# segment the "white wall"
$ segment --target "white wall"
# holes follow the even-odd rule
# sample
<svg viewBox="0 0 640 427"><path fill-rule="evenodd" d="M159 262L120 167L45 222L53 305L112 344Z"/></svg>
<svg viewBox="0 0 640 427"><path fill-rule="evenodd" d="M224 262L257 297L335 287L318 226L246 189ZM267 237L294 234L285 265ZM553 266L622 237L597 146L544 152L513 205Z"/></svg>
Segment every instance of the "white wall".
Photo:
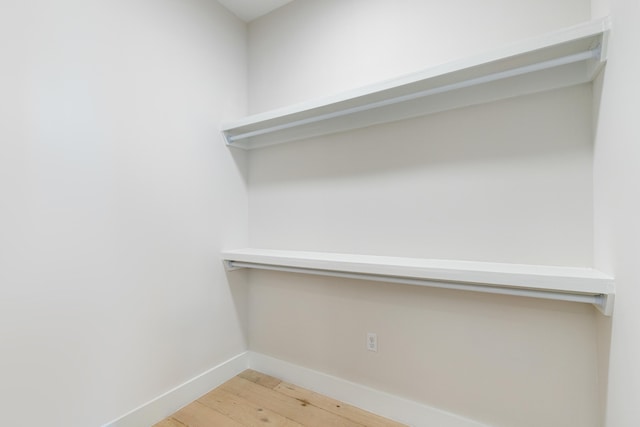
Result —
<svg viewBox="0 0 640 427"><path fill-rule="evenodd" d="M250 243L257 247L584 266L593 264L592 86L584 85L355 131L252 151L249 156ZM250 282L250 349L409 398L497 426L598 426L600 420L596 323L599 315L589 306L415 288L403 286L252 271ZM250 109L255 112L388 77L589 19L589 2L484 2L482 9L477 2L369 1L343 1L295 2L250 24ZM381 350L376 354L365 352L365 332L378 332Z"/></svg>
<svg viewBox="0 0 640 427"><path fill-rule="evenodd" d="M598 267L616 275L616 304L612 322L602 322L601 328L605 341L611 340L609 359L610 363L606 421L607 427L629 427L640 425L640 368L638 364L640 357L640 266L638 254L640 254L640 193L638 187L640 180L640 130L637 119L640 108L640 57L638 53L638 42L640 38L640 3L633 0L600 0L592 2L595 16L611 13L613 28L609 45L609 57L605 72L600 82L601 101L596 125L594 174L595 182L595 262Z"/></svg>
<svg viewBox="0 0 640 427"><path fill-rule="evenodd" d="M220 248L246 245L247 203L242 154L227 151L218 132L218 121L246 113L246 27L213 0L23 1L3 1L0 14L0 276L0 396L3 424L18 426L97 426L122 414L245 349L243 294L232 295L217 257Z"/></svg>
<svg viewBox="0 0 640 427"><path fill-rule="evenodd" d="M256 112L342 91L459 58L541 33L588 20L590 12L589 0L537 1L487 0L483 1L463 0L432 1L418 0L331 0L311 1L304 0L294 2L252 22L250 26L249 60L250 110Z"/></svg>
<svg viewBox="0 0 640 427"><path fill-rule="evenodd" d="M592 202L591 89L587 85L504 101L295 143L284 144L250 153L250 237L252 244L258 247L323 251L538 264L588 266L592 264Z"/></svg>

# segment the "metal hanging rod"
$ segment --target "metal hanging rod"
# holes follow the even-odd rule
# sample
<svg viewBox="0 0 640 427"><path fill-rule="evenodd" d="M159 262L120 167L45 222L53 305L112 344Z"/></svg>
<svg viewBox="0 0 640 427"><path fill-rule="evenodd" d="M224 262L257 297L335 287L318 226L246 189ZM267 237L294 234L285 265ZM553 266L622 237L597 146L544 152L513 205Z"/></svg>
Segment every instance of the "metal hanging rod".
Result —
<svg viewBox="0 0 640 427"><path fill-rule="evenodd" d="M601 294L590 294L559 291L539 290L527 288L507 287L493 285L462 282L453 282L401 277L389 275L379 275L364 273L354 273L330 270L283 266L249 262L225 260L225 264L228 270L245 268L324 276L392 283L422 286L437 288L506 295L565 301L593 304L606 315L609 311L607 299L612 296Z"/></svg>

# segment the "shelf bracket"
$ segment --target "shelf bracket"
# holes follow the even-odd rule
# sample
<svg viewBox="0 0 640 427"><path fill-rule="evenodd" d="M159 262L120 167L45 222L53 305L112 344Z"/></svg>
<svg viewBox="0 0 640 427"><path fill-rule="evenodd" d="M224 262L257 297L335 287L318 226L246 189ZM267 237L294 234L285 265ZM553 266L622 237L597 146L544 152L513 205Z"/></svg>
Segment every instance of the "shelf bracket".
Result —
<svg viewBox="0 0 640 427"><path fill-rule="evenodd" d="M233 146L233 140L231 135L224 131L222 131L223 137L227 146Z"/></svg>
<svg viewBox="0 0 640 427"><path fill-rule="evenodd" d="M223 264L226 271L233 271L243 269L248 267L237 266L233 264L235 264L235 262L234 261L225 259L224 261L223 259Z"/></svg>
<svg viewBox="0 0 640 427"><path fill-rule="evenodd" d="M603 315L608 316L612 316L613 312L613 307L615 298L615 294L611 293L612 294L602 294L598 296L598 302L593 304Z"/></svg>

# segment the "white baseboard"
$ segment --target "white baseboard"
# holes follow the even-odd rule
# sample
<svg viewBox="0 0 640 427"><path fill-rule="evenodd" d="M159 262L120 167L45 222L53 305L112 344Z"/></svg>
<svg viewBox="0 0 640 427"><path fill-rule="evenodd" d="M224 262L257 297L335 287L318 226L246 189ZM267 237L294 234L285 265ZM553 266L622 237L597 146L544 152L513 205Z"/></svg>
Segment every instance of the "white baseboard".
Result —
<svg viewBox="0 0 640 427"><path fill-rule="evenodd" d="M255 352L248 352L250 368L263 373L320 393L384 417L415 427L490 427L484 424L413 401L383 392L336 377Z"/></svg>
<svg viewBox="0 0 640 427"><path fill-rule="evenodd" d="M172 389L118 418L102 426L104 427L149 427L218 386L247 369L249 365L249 352L244 352L216 366Z"/></svg>
<svg viewBox="0 0 640 427"><path fill-rule="evenodd" d="M245 370L250 368L325 395L387 418L415 427L489 427L489 426L422 404L320 372L259 353L246 351L210 369L101 427L149 427Z"/></svg>

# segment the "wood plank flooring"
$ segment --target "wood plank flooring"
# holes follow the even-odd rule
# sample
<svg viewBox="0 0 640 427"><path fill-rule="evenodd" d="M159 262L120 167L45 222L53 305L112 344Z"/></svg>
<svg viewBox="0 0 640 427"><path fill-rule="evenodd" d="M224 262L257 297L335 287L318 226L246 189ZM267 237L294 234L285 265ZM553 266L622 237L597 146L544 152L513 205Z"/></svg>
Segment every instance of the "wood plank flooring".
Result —
<svg viewBox="0 0 640 427"><path fill-rule="evenodd" d="M322 395L282 381L276 378L251 370L247 370L203 396L154 426L155 427L250 427L259 426L294 427L407 427L402 424L389 420Z"/></svg>

